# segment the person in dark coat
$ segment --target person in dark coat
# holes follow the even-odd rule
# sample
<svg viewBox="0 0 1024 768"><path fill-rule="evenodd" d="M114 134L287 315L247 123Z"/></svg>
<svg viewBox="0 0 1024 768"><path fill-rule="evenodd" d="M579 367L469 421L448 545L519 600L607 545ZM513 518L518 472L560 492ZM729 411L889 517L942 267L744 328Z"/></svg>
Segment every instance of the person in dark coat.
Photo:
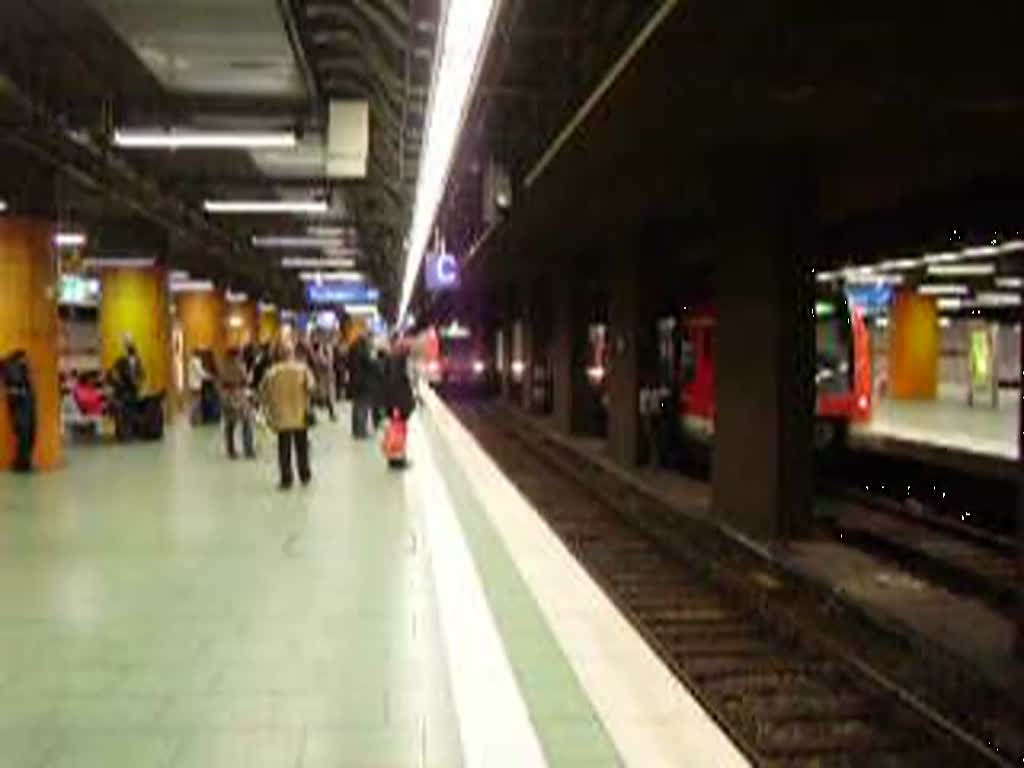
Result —
<svg viewBox="0 0 1024 768"><path fill-rule="evenodd" d="M366 338L359 338L350 348L348 356L349 385L349 393L352 400L352 436L357 439L367 438L367 423L372 403L373 366Z"/></svg>
<svg viewBox="0 0 1024 768"><path fill-rule="evenodd" d="M3 382L12 426L16 441L16 448L14 462L12 468L15 472L30 472L32 468L32 457L36 441L37 421L35 394L26 353L22 350L17 350L0 363L0 378Z"/></svg>
<svg viewBox="0 0 1024 768"><path fill-rule="evenodd" d="M108 377L113 391L115 430L118 439L124 440L132 438L135 434L140 414L140 400L145 377L145 370L134 342L126 337L124 344L124 353L116 359Z"/></svg>
<svg viewBox="0 0 1024 768"><path fill-rule="evenodd" d="M400 352L389 355L384 360L384 378L383 385L385 415L390 419L396 412L403 421L407 421L415 409L415 398L408 372L408 356Z"/></svg>

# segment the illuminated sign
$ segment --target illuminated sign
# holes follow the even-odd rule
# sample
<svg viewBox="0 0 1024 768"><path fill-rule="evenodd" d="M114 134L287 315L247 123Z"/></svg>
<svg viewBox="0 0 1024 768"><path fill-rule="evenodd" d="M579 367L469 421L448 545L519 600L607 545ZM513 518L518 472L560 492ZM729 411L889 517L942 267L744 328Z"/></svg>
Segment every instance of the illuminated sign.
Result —
<svg viewBox="0 0 1024 768"><path fill-rule="evenodd" d="M848 285L846 291L849 303L853 306L860 307L866 316L872 316L887 313L893 297L893 286L888 284L865 284L861 285Z"/></svg>
<svg viewBox="0 0 1024 768"><path fill-rule="evenodd" d="M315 305L376 304L381 296L379 290L364 284L341 282L324 282L322 283L309 283L306 287L307 300L310 304Z"/></svg>
<svg viewBox="0 0 1024 768"><path fill-rule="evenodd" d="M460 274L458 262L454 255L447 253L435 253L427 255L425 276L427 290L431 292L439 292L457 289L460 283Z"/></svg>
<svg viewBox="0 0 1024 768"><path fill-rule="evenodd" d="M101 289L99 279L74 275L62 275L60 279L59 294L59 303L65 305L90 306L96 306L99 301Z"/></svg>

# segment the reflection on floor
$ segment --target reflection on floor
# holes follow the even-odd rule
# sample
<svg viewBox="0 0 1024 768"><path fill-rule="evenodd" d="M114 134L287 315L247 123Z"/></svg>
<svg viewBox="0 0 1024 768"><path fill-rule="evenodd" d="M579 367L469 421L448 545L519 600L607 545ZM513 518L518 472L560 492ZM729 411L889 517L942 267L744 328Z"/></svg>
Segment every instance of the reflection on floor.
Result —
<svg viewBox="0 0 1024 768"><path fill-rule="evenodd" d="M74 449L67 470L30 478L0 475L0 766L338 766L458 766L461 761L457 723L451 700L428 557L422 546L421 518L405 484L387 471L375 443L354 444L339 426L323 425L314 436L314 486L286 494L276 492L268 443L258 463L228 463L215 430L172 430L165 444Z"/></svg>
<svg viewBox="0 0 1024 768"><path fill-rule="evenodd" d="M855 429L855 433L867 437L886 437L1006 458L1016 458L1017 450L1018 412L1021 400L1019 390L1001 389L997 408L987 405L968 406L966 396L962 391L944 390L935 401L909 401L878 398L875 402L871 422Z"/></svg>

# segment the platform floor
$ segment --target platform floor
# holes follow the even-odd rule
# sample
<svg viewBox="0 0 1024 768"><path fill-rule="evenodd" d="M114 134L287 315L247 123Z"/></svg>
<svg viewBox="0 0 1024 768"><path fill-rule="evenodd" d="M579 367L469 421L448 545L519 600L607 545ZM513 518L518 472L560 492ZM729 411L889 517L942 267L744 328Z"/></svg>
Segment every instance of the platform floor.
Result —
<svg viewBox="0 0 1024 768"><path fill-rule="evenodd" d="M309 489L278 493L267 443L258 462L228 462L215 431L175 427L161 445L75 447L65 470L31 477L0 476L0 766L92 766L492 766L745 765L745 761L567 555L487 460L445 415L422 412L410 437L415 465L404 474L387 471L376 443L353 443L343 425L322 424L314 434L314 483Z"/></svg>
<svg viewBox="0 0 1024 768"><path fill-rule="evenodd" d="M870 422L855 428L855 439L890 438L959 451L1003 458L1016 459L1018 450L1017 439L1020 393L1016 390L1003 389L1000 393L998 408L983 405L968 407L964 393L956 391L943 391L935 401L908 401L880 398L876 400Z"/></svg>

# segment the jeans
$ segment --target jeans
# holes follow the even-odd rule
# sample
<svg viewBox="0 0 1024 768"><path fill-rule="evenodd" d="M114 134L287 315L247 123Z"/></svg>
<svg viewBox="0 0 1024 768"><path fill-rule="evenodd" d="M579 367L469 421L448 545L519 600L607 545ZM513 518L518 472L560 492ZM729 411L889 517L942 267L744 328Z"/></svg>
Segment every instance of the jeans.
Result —
<svg viewBox="0 0 1024 768"><path fill-rule="evenodd" d="M300 430L286 430L278 432L278 456L281 487L290 487L293 483L292 454L294 445L294 450L299 478L303 484L308 484L311 479L308 432L305 428Z"/></svg>
<svg viewBox="0 0 1024 768"><path fill-rule="evenodd" d="M251 414L226 414L224 425L225 438L227 454L232 458L236 457L235 440L236 425L241 424L243 452L248 459L255 456L253 433L253 426Z"/></svg>
<svg viewBox="0 0 1024 768"><path fill-rule="evenodd" d="M8 396L8 403L10 418L16 441L16 452L12 468L16 472L29 472L32 468L32 458L36 437L36 413L35 404L31 397L24 397Z"/></svg>
<svg viewBox="0 0 1024 768"><path fill-rule="evenodd" d="M370 408L370 401L366 398L361 397L353 400L352 407L352 436L358 439L366 438L368 434L367 428Z"/></svg>

